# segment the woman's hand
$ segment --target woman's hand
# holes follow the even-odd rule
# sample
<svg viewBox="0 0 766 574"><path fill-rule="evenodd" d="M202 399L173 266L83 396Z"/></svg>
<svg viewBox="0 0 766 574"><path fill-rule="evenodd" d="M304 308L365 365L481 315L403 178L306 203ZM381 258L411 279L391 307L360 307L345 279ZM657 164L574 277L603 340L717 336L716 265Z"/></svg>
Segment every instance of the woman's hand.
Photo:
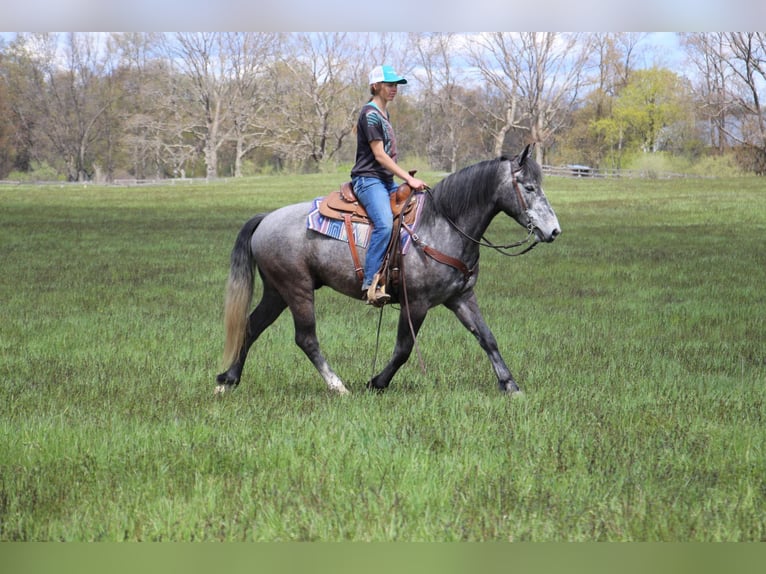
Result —
<svg viewBox="0 0 766 574"><path fill-rule="evenodd" d="M413 176L409 175L404 181L414 190L419 191L427 187L426 183L418 178Z"/></svg>

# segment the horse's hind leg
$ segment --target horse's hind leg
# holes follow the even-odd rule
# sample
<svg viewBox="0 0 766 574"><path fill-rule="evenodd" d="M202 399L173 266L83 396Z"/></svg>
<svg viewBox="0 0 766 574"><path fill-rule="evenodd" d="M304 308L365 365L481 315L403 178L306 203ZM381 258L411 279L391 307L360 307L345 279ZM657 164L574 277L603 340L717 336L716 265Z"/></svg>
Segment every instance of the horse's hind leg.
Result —
<svg viewBox="0 0 766 574"><path fill-rule="evenodd" d="M496 339L487 325L479 309L475 293L471 290L450 301L446 302L445 306L454 312L463 325L474 335L489 358L498 379L499 390L511 393L519 392L519 388L510 371L503 359L499 351Z"/></svg>
<svg viewBox="0 0 766 574"><path fill-rule="evenodd" d="M279 293L264 282L264 291L259 303L249 317L246 330L246 335L237 357L228 370L218 375L216 379L217 383L216 395L237 386L240 380L249 349L263 332L267 328L277 319L287 306L284 300Z"/></svg>
<svg viewBox="0 0 766 574"><path fill-rule="evenodd" d="M291 298L290 307L294 319L295 333L295 342L300 347L310 360L322 377L330 390L339 394L345 394L349 392L340 378L331 368L321 352L316 332L316 326L313 296L313 288L308 286L305 292Z"/></svg>

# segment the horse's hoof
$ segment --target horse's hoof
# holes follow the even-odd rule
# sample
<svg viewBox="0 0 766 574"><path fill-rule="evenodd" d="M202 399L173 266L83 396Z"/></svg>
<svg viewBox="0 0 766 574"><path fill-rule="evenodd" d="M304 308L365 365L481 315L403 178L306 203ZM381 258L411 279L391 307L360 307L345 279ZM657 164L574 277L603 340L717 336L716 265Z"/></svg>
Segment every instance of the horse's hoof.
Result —
<svg viewBox="0 0 766 574"><path fill-rule="evenodd" d="M236 385L230 384L218 384L215 389L214 394L215 397L221 396L232 391L236 388Z"/></svg>
<svg viewBox="0 0 766 574"><path fill-rule="evenodd" d="M500 383L499 386L500 391L508 394L509 395L514 396L518 394L523 394L516 383L513 381L505 381L507 382Z"/></svg>
<svg viewBox="0 0 766 574"><path fill-rule="evenodd" d="M374 385L372 381L369 381L366 386L366 390L369 392L372 392L377 394L381 394L385 391L386 387L379 387L375 385Z"/></svg>

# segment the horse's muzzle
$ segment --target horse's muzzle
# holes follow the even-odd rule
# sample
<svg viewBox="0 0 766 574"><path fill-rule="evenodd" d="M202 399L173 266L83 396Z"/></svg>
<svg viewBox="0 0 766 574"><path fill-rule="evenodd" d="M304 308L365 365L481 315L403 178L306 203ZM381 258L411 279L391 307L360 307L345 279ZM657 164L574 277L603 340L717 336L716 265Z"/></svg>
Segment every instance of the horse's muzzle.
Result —
<svg viewBox="0 0 766 574"><path fill-rule="evenodd" d="M561 234L561 230L559 227L555 227L548 232L543 231L538 226L533 229L537 242L543 242L548 243L552 242Z"/></svg>

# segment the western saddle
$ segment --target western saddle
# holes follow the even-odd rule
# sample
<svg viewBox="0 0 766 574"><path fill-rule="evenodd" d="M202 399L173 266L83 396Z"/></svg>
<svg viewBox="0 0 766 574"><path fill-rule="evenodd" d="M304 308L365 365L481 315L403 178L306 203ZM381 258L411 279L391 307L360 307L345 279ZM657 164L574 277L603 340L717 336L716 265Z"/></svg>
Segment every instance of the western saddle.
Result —
<svg viewBox="0 0 766 574"><path fill-rule="evenodd" d="M374 290L378 285L385 291L387 277L393 289L398 283L398 275L401 253L400 235L403 224L411 229L415 222L417 201L412 189L408 184L402 183L396 192L390 196L391 208L394 220L394 230L386 252L383 267L376 276L371 289ZM322 216L344 222L350 250L356 274L360 284L363 280L363 268L360 261L354 236L353 223L372 224L365 209L359 202L355 195L351 182L344 182L339 189L329 194L320 202L319 211Z"/></svg>

